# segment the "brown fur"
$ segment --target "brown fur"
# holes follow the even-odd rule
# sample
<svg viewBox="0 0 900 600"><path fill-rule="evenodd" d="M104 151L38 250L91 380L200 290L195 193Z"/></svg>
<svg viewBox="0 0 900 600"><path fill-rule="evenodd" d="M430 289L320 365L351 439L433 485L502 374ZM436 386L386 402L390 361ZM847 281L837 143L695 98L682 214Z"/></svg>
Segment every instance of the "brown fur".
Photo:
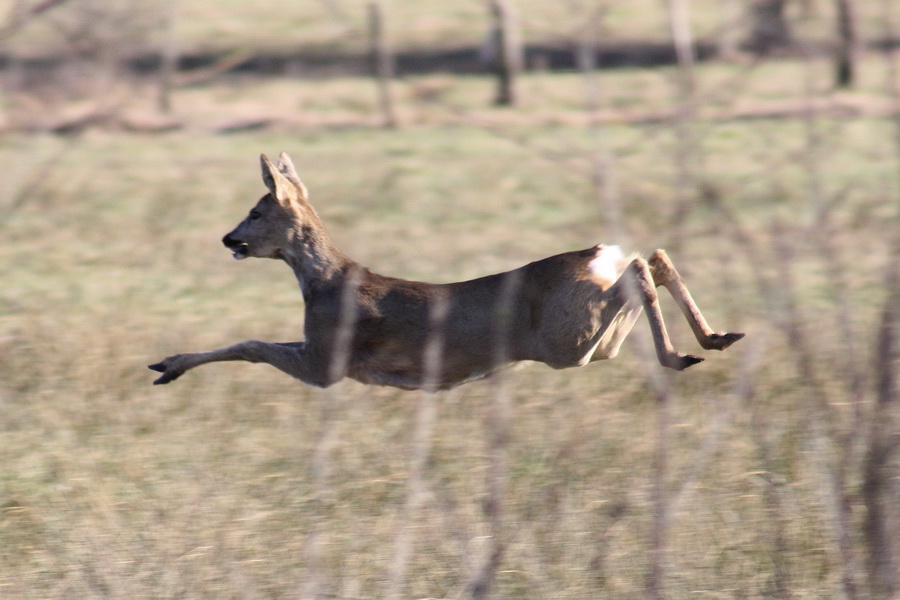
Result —
<svg viewBox="0 0 900 600"><path fill-rule="evenodd" d="M378 275L354 262L335 247L308 199L308 193L288 156L282 152L277 165L261 156L263 180L269 191L239 225L222 240L237 258L253 257L283 259L295 272L305 301L305 341L288 343L244 342L215 351L172 356L149 367L164 374L153 383L166 384L190 369L209 362L237 360L267 363L309 384L326 387L347 376L364 383L411 389L447 389L488 375L510 363L528 360L542 362L554 368L580 366L594 360L613 358L641 312L647 313L659 361L665 367L681 370L704 359L675 352L668 338L658 305L656 286L665 286L677 301L702 348L724 350L744 334L712 332L664 251L656 250L647 261L638 257L620 266L611 258L614 248L602 246L555 255L507 272L458 283L430 284ZM441 357L433 367L425 358L430 341Z"/></svg>

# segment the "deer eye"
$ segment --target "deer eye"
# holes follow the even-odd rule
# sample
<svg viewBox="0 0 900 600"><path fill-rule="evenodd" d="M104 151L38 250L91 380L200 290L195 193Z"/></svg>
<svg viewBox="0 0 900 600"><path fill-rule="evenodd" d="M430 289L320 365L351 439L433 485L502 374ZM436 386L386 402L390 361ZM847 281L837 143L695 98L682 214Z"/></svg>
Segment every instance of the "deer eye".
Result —
<svg viewBox="0 0 900 600"><path fill-rule="evenodd" d="M249 216L251 220L257 220L262 217L262 214L258 211L254 210L250 212Z"/></svg>

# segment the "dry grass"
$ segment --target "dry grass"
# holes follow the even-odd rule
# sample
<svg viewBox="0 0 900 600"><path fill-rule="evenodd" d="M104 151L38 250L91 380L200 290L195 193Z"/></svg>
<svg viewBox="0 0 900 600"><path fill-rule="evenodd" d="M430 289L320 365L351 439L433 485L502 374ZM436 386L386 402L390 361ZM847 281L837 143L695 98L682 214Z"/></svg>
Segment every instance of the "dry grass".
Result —
<svg viewBox="0 0 900 600"><path fill-rule="evenodd" d="M673 379L668 489L672 501L663 584L668 598L771 598L784 572L793 598L829 598L840 581L840 562L830 530L826 470L810 407L811 383L800 376L784 334L785 291L764 285L778 278L772 229L776 221L792 246L797 308L837 430L851 431L856 408L868 416L877 315L886 299L883 278L898 192L888 118L864 113L815 118L821 146L810 151L803 122L793 118L711 119L698 123L705 156L702 175L718 204L738 217L726 220L716 205L693 195L680 240L669 226L678 204L674 154L680 150L669 120L609 120L602 131L613 156L627 231L615 231L594 198L590 160L597 140L586 126L579 78L538 74L526 81L532 100L518 114L478 108L488 84L478 78L407 81L403 103L409 126L394 132L365 125L373 108L367 82L246 82L180 91L175 103L189 128L157 137L95 130L73 140L41 135L5 137L0 156L8 174L1 185L0 320L0 596L28 598L293 598L317 588L326 598L381 598L387 593L397 535L412 527L405 598L458 598L474 575L492 527L484 505L491 453L487 428L496 387L489 381L439 395L431 453L424 471L425 494L414 522L404 521L417 395L345 382L326 392L306 388L265 367L238 364L203 367L168 387L153 388L144 365L176 351L217 347L240 339L295 340L302 328L302 304L288 269L271 261L232 262L218 242L261 193L255 156L290 150L329 229L346 252L381 273L446 282L513 267L549 253L627 239L637 248L677 245L676 260L713 325L749 333L742 344ZM507 373L502 380L513 406L502 530L506 545L494 586L496 598L632 598L641 595L649 563L658 408L643 328L614 362L559 372L532 365ZM611 110L655 115L670 105L670 71L609 74L603 103ZM783 63L743 76L740 100L755 105L782 89L787 101L803 106L802 65ZM813 155L846 290L835 290L817 242L809 163ZM864 387L861 406L849 402L846 344L837 326L840 291L854 309L852 326ZM277 125L269 130L217 136L219 124L274 115ZM727 69L711 66L705 88L726 94L715 110L730 109ZM877 100L881 66L871 60L857 98ZM669 312L676 345L693 349L686 327ZM441 86L439 102L423 101L421 85ZM741 225L754 254L736 239L734 225ZM859 488L859 470L848 472L848 490ZM850 497L855 520L864 508Z"/></svg>

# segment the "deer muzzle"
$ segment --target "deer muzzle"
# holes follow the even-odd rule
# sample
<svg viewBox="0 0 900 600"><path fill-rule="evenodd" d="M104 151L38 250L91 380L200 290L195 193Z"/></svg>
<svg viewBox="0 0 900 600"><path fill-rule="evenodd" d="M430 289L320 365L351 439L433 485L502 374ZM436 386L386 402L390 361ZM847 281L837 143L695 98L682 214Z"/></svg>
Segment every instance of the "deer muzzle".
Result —
<svg viewBox="0 0 900 600"><path fill-rule="evenodd" d="M246 243L231 237L230 233L223 238L222 242L232 253L234 259L239 260L249 257L249 245Z"/></svg>

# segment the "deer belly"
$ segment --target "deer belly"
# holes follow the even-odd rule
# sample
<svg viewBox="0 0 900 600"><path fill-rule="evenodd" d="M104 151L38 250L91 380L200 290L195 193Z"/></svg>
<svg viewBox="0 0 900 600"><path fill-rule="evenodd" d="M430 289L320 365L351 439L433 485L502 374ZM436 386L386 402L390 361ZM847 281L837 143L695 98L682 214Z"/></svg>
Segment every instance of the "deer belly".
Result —
<svg viewBox="0 0 900 600"><path fill-rule="evenodd" d="M460 348L448 345L431 365L425 357L425 351L420 345L407 349L394 344L383 344L373 351L356 355L348 370L348 376L362 383L395 387L403 389L420 389L425 388L448 389L466 382L482 378L496 370L496 366L490 356L485 356L472 347Z"/></svg>

